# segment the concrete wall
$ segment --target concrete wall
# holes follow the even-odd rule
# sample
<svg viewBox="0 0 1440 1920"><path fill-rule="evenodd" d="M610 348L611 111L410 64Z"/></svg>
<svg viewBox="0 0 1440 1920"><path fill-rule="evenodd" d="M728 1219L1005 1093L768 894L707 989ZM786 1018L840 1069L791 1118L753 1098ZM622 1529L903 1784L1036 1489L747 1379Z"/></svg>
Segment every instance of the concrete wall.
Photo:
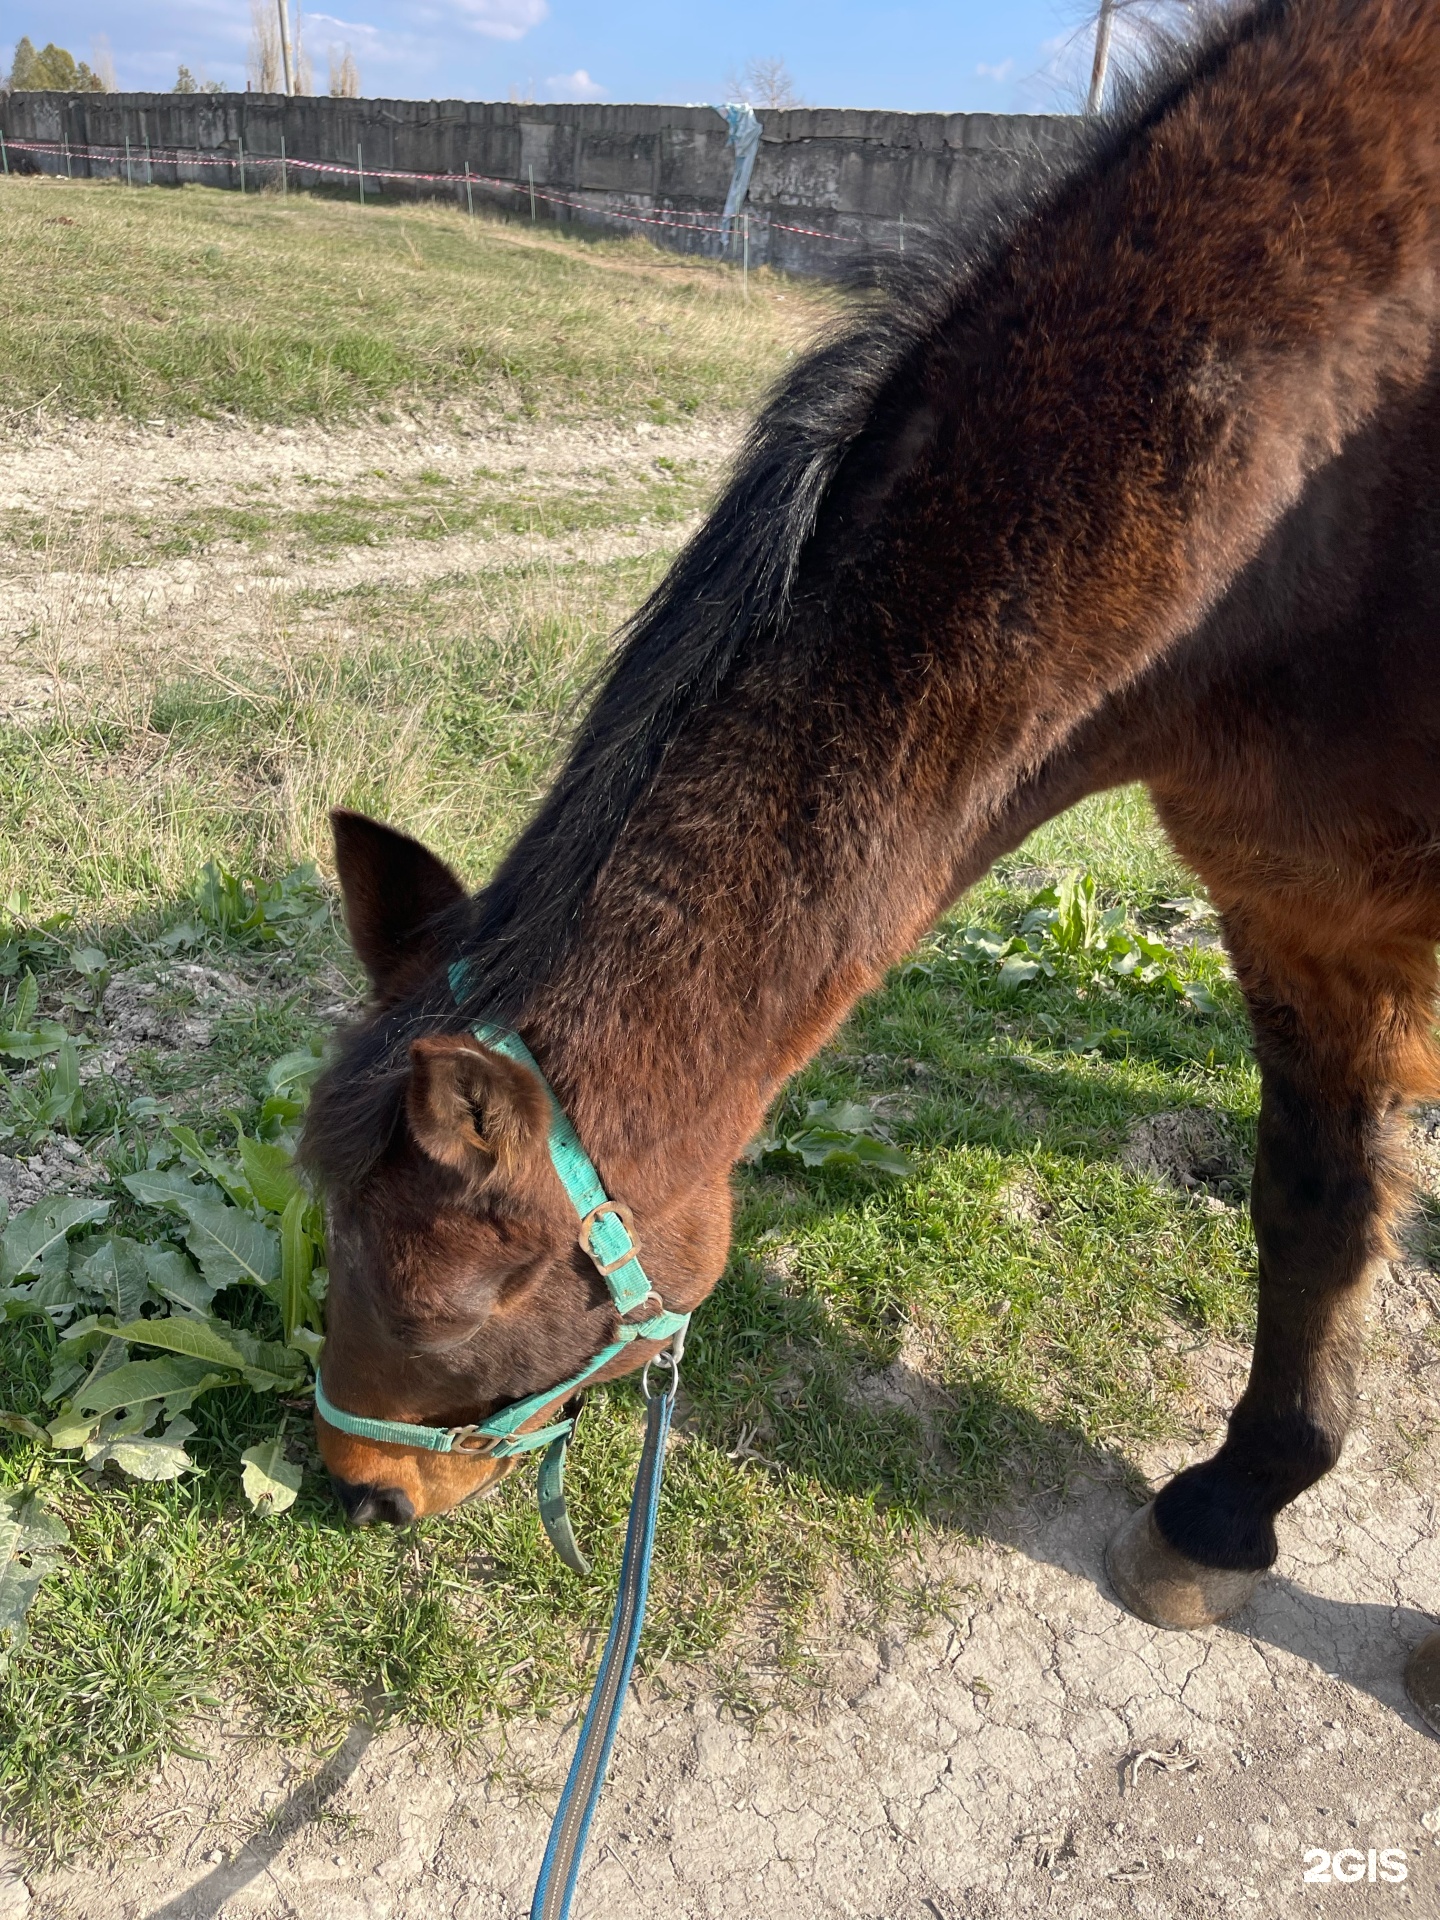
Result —
<svg viewBox="0 0 1440 1920"><path fill-rule="evenodd" d="M187 180L238 188L242 147L249 187L275 175L258 164L284 151L289 162L327 162L353 171L328 177L336 191L356 192L357 149L366 167L423 173L472 173L525 188L522 193L477 184L477 203L527 215L532 173L538 218L626 228L604 212L646 213L675 223L631 226L663 244L713 254L727 247L716 231L733 164L723 116L708 106L576 105L358 100L267 95L64 94L23 92L0 97L0 128L9 142L69 143L70 156L12 151L12 165L114 178L128 138L133 181L172 184ZM1081 123L1064 116L941 115L807 108L760 115L764 131L748 198L751 260L801 272L835 272L866 246L894 247L917 228L970 229L993 199L1012 190L1028 172L1073 150ZM367 174L366 192L388 198L426 192L464 199L464 186L393 181ZM151 152L185 150L210 162L144 159ZM327 184L297 164L296 175L307 187Z"/></svg>

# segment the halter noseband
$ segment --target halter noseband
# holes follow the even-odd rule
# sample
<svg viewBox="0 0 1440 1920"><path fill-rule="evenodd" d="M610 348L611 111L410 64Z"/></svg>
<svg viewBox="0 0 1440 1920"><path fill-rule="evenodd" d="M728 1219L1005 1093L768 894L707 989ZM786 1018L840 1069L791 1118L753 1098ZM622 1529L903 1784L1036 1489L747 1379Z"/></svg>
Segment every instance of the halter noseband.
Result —
<svg viewBox="0 0 1440 1920"><path fill-rule="evenodd" d="M552 1113L547 1141L553 1166L580 1220L579 1243L602 1277L621 1321L619 1336L570 1379L504 1407L484 1421L446 1428L360 1416L335 1407L326 1394L317 1371L315 1407L328 1425L361 1438L440 1453L456 1452L500 1459L545 1447L538 1487L542 1521L561 1558L581 1573L590 1571L575 1545L563 1499L564 1451L575 1427L574 1415L531 1431L521 1431L528 1421L569 1398L635 1341L670 1341L677 1361L690 1316L667 1311L640 1263L626 1209L608 1197L594 1167L525 1043L515 1032L479 1022L471 1031L484 1045L529 1068L545 1089ZM457 998L464 983L463 962L450 975ZM653 1304L655 1311L636 1317Z"/></svg>

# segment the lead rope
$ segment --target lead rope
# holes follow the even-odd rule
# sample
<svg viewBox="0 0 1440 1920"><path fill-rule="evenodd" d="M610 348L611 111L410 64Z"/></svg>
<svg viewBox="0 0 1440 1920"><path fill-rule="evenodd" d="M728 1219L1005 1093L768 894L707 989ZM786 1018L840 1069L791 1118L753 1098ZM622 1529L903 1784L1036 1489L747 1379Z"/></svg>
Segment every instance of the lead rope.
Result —
<svg viewBox="0 0 1440 1920"><path fill-rule="evenodd" d="M647 1400L646 1432L632 1499L616 1603L608 1637L568 1777L550 1832L531 1909L531 1920L568 1920L588 1831L602 1791L643 1628L665 1450L676 1395L684 1338L683 1329L666 1355L671 1377L666 1391L651 1394L648 1363L641 1381Z"/></svg>

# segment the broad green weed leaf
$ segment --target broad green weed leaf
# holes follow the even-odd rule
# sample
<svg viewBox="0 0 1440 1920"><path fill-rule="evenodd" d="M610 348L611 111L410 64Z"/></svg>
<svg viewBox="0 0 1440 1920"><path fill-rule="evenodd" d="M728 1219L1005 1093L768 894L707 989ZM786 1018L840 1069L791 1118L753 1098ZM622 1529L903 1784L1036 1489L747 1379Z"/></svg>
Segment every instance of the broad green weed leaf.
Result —
<svg viewBox="0 0 1440 1920"><path fill-rule="evenodd" d="M75 1277L84 1290L104 1300L106 1311L121 1321L137 1316L149 1290L149 1276L144 1249L141 1244L125 1236L114 1234L106 1237L93 1252L76 1266Z"/></svg>
<svg viewBox="0 0 1440 1920"><path fill-rule="evenodd" d="M210 1153L202 1144L192 1128L176 1123L166 1123L166 1131L180 1148L184 1157L225 1191L238 1205L248 1205L254 1196L236 1169L228 1162Z"/></svg>
<svg viewBox="0 0 1440 1920"><path fill-rule="evenodd" d="M26 1062L42 1059L61 1050L68 1038L66 1028L55 1023L41 1022L38 1026L21 1031L0 1029L0 1055Z"/></svg>
<svg viewBox="0 0 1440 1920"><path fill-rule="evenodd" d="M242 1484L245 1493L255 1511L263 1515L275 1515L287 1510L296 1500L302 1481L302 1467L285 1459L283 1438L276 1437L246 1449L241 1456L243 1465Z"/></svg>
<svg viewBox="0 0 1440 1920"><path fill-rule="evenodd" d="M149 1283L153 1291L166 1300L198 1313L208 1313L216 1288L202 1276L180 1248L167 1244L149 1244L143 1250Z"/></svg>
<svg viewBox="0 0 1440 1920"><path fill-rule="evenodd" d="M292 1198L301 1191L290 1154L283 1146L252 1138L240 1131L237 1143L238 1150L251 1193L263 1208L272 1213L282 1213Z"/></svg>
<svg viewBox="0 0 1440 1920"><path fill-rule="evenodd" d="M284 1055L272 1065L266 1076L265 1085L267 1092L273 1095L292 1095L309 1087L324 1065L323 1057L312 1049L306 1048Z"/></svg>
<svg viewBox="0 0 1440 1920"><path fill-rule="evenodd" d="M280 1243L275 1230L254 1220L235 1207L202 1201L188 1203L184 1209L190 1224L185 1241L207 1277L217 1289L243 1282L266 1287L280 1276Z"/></svg>
<svg viewBox="0 0 1440 1920"><path fill-rule="evenodd" d="M210 1365L243 1370L251 1361L238 1343L232 1328L214 1319L202 1319L183 1314L137 1320L116 1329L116 1338L204 1361Z"/></svg>
<svg viewBox="0 0 1440 1920"><path fill-rule="evenodd" d="M196 1464L187 1453L184 1443L196 1430L193 1422L182 1415L172 1420L161 1435L102 1439L84 1448L86 1463L96 1470L112 1462L134 1479L151 1482L173 1480L185 1472L196 1470Z"/></svg>
<svg viewBox="0 0 1440 1920"><path fill-rule="evenodd" d="M184 1212L193 1201L221 1202L219 1188L208 1183L197 1186L190 1176L178 1169L171 1168L162 1170L147 1170L123 1176L123 1183L134 1198L144 1205Z"/></svg>
<svg viewBox="0 0 1440 1920"><path fill-rule="evenodd" d="M66 1356L65 1349L60 1348L53 1362L51 1375L42 1396L51 1405L60 1401L75 1383L84 1377L86 1370L83 1360Z"/></svg>
<svg viewBox="0 0 1440 1920"><path fill-rule="evenodd" d="M1025 984L1034 979L1042 970L1040 962L1023 954L1013 954L1005 959L999 970L998 983L1002 986L1016 986Z"/></svg>
<svg viewBox="0 0 1440 1920"><path fill-rule="evenodd" d="M206 1361L181 1355L167 1354L159 1358L128 1362L97 1378L91 1377L74 1396L71 1405L73 1414L98 1415L196 1387L207 1378L217 1384L229 1382ZM56 1423L52 1423L51 1432L54 1438Z"/></svg>
<svg viewBox="0 0 1440 1920"><path fill-rule="evenodd" d="M0 1245L0 1281L10 1281L32 1274L62 1272L68 1265L67 1236L78 1227L102 1221L109 1214L109 1201L59 1196L45 1200L19 1214L9 1222Z"/></svg>
<svg viewBox="0 0 1440 1920"><path fill-rule="evenodd" d="M288 1341L307 1317L310 1277L313 1266L315 1247L305 1225L309 1203L305 1193L297 1188L286 1203L281 1220L281 1274L276 1292L285 1336Z"/></svg>
<svg viewBox="0 0 1440 1920"><path fill-rule="evenodd" d="M68 1530L61 1519L40 1505L35 1492L22 1490L0 1497L0 1632L5 1646L0 1661L19 1650L25 1640L26 1618L42 1580L57 1569L56 1552L68 1542Z"/></svg>
<svg viewBox="0 0 1440 1920"><path fill-rule="evenodd" d="M304 1373L303 1359L283 1344L265 1341L215 1318L203 1319L189 1315L174 1315L138 1320L117 1329L115 1336L137 1345L154 1347L166 1352L189 1356L208 1364L242 1370L251 1384L264 1389L298 1384Z"/></svg>
<svg viewBox="0 0 1440 1920"><path fill-rule="evenodd" d="M888 1143L868 1137L860 1137L848 1151L855 1164L869 1171L879 1172L898 1177L907 1177L914 1172L914 1164L903 1151Z"/></svg>
<svg viewBox="0 0 1440 1920"><path fill-rule="evenodd" d="M297 1326L290 1336L289 1345L301 1351L308 1359L313 1367L317 1369L324 1346L324 1337L312 1328L304 1326Z"/></svg>
<svg viewBox="0 0 1440 1920"><path fill-rule="evenodd" d="M38 987L33 973L27 970L17 989L12 1014L12 1024L19 1029L30 1025L38 1006Z"/></svg>

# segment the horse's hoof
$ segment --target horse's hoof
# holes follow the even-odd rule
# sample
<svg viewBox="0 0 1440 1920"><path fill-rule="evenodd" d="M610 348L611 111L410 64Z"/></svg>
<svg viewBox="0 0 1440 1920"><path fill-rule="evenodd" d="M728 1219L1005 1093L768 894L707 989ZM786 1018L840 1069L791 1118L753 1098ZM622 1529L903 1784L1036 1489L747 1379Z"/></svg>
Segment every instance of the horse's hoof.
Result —
<svg viewBox="0 0 1440 1920"><path fill-rule="evenodd" d="M1440 1631L1430 1633L1412 1652L1406 1663L1404 1678L1407 1694L1419 1714L1433 1732L1440 1734Z"/></svg>
<svg viewBox="0 0 1440 1920"><path fill-rule="evenodd" d="M1127 1609L1148 1622L1162 1627L1191 1629L1210 1625L1236 1613L1249 1602L1262 1576L1259 1572L1209 1568L1186 1557L1166 1541L1155 1524L1153 1500L1128 1520L1108 1541L1105 1552L1106 1570L1115 1593ZM1440 1687L1440 1638L1437 1634L1436 1681Z"/></svg>

